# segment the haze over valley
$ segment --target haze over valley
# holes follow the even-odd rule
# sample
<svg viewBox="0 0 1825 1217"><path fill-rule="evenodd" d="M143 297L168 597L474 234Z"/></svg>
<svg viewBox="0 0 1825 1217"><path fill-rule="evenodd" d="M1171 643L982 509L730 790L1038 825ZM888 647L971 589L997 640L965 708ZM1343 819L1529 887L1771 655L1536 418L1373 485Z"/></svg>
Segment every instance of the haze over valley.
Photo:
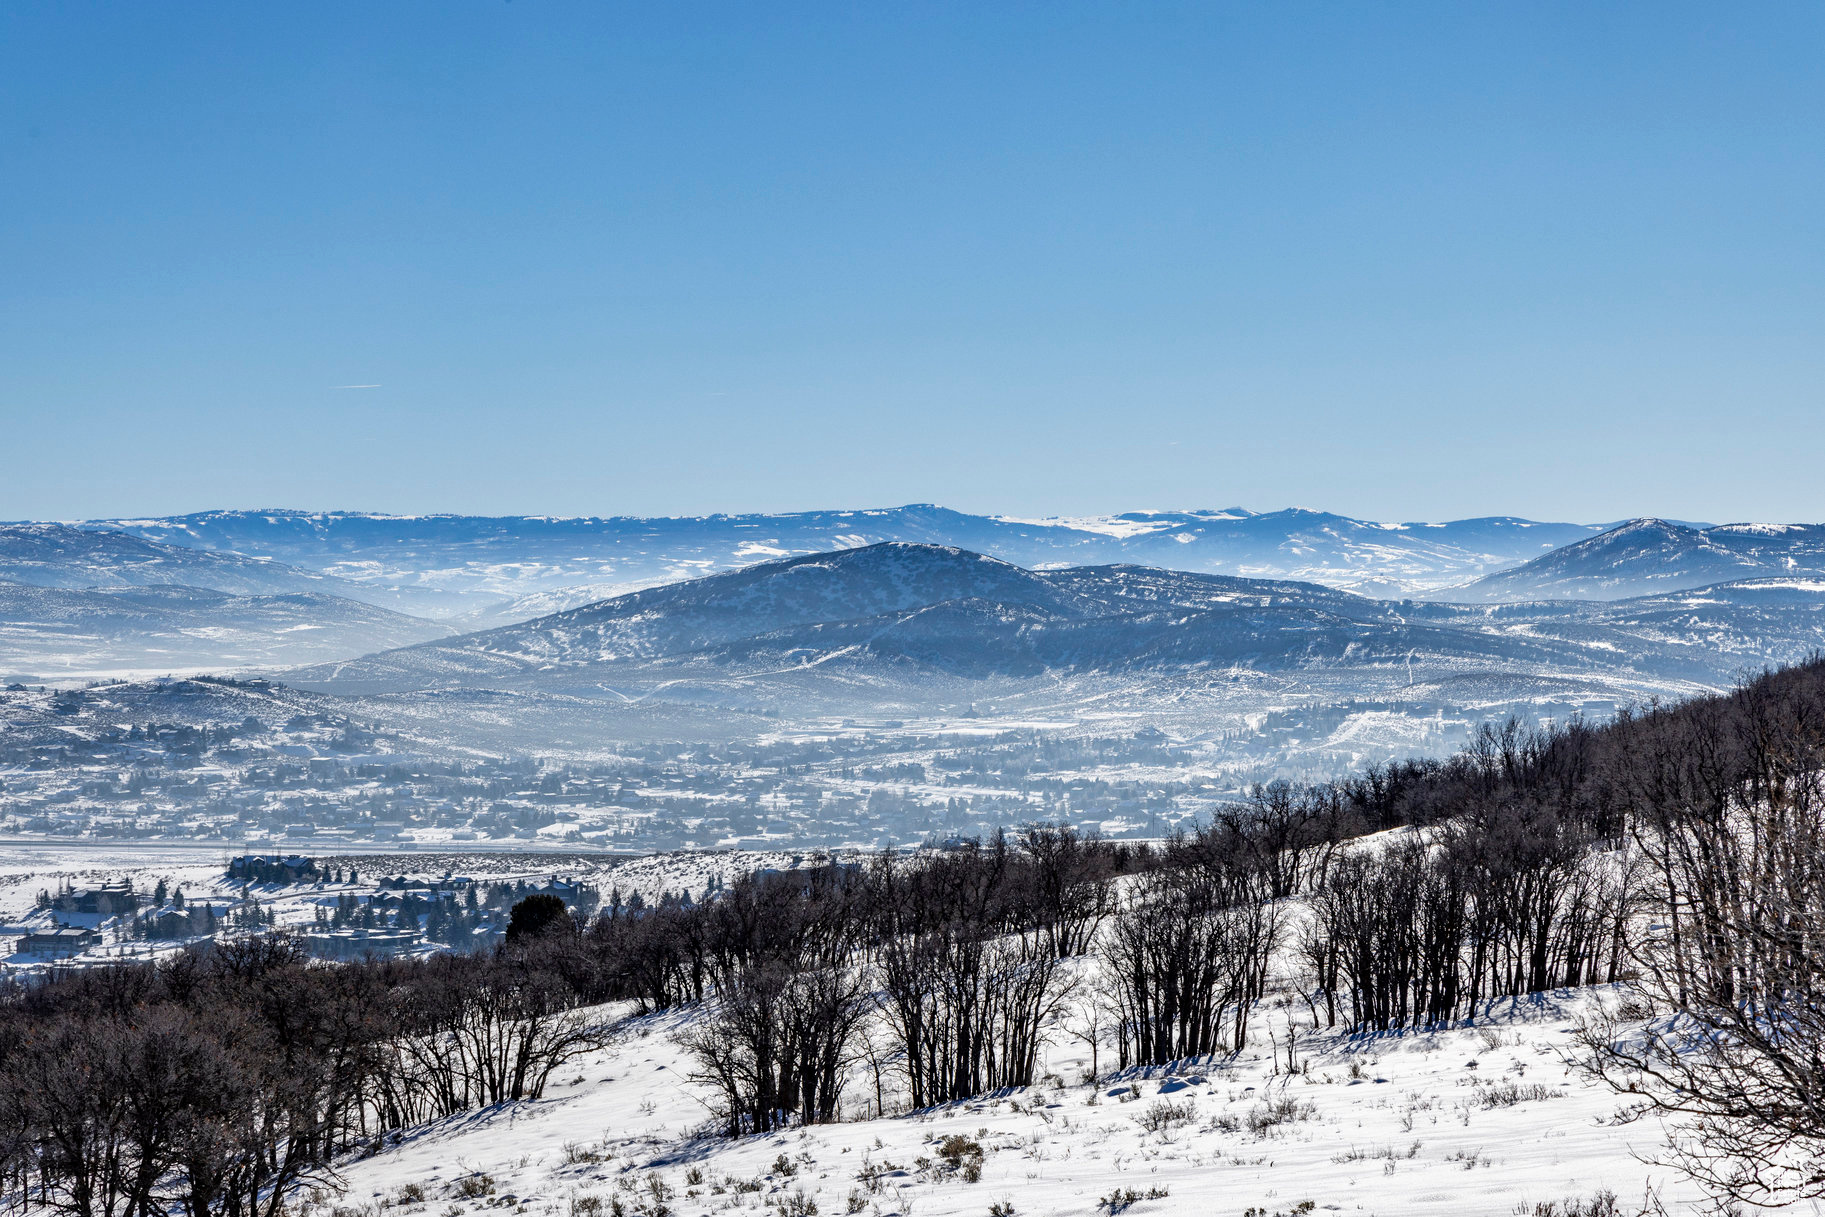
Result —
<svg viewBox="0 0 1825 1217"><path fill-rule="evenodd" d="M1098 518L1018 520L913 508L651 520L221 511L173 518L0 525L0 745L6 761L0 825L37 836L414 843L514 840L620 849L912 842L1058 817L1109 834L1160 835L1263 779L1328 777L1408 756L1448 756L1483 721L1603 721L1620 708L1707 692L1825 647L1825 531L1811 526L1539 523L1503 517L1393 526L1311 511L1138 512Z"/></svg>

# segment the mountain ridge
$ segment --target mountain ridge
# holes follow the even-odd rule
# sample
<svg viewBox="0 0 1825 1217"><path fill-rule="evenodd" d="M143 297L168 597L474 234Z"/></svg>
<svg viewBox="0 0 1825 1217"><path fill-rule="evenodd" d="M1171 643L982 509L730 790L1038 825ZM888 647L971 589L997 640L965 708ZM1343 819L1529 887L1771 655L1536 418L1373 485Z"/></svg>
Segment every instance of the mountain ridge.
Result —
<svg viewBox="0 0 1825 1217"><path fill-rule="evenodd" d="M1581 602L1478 605L1372 599L1316 584L1250 579L1123 565L1028 570L952 547L887 542L876 546L777 561L629 594L525 622L278 675L304 688L359 694L466 688L538 689L580 695L681 682L735 683L815 677L825 681L916 683L921 678L1041 677L1077 673L1155 673L1236 667L1287 670L1311 666L1478 665L1517 670L1657 674L1681 680L1715 681L1723 665L1806 651L1825 642L1825 584L1789 583L1786 600L1767 596L1774 587L1610 605Z"/></svg>
<svg viewBox="0 0 1825 1217"><path fill-rule="evenodd" d="M1462 586L1429 592L1432 599L1478 602L1542 599L1613 600L1755 578L1803 574L1825 574L1825 525L1735 523L1698 528L1650 516L1625 522L1594 537L1569 544L1516 567L1482 577Z"/></svg>
<svg viewBox="0 0 1825 1217"><path fill-rule="evenodd" d="M1289 578L1403 594L1443 586L1527 560L1549 547L1596 534L1598 527L1493 516L1445 522L1379 523L1303 508L1261 513L1243 509L1126 512L1102 516L1028 518L1008 515L974 515L931 504L912 504L891 508L681 517L494 517L291 511L205 512L181 516L89 521L82 526L124 531L168 544L263 554L357 581L446 597L445 613L484 624L491 616L488 606L580 585L631 590L764 560L895 540L954 545L1032 568L1122 562L1250 577Z"/></svg>

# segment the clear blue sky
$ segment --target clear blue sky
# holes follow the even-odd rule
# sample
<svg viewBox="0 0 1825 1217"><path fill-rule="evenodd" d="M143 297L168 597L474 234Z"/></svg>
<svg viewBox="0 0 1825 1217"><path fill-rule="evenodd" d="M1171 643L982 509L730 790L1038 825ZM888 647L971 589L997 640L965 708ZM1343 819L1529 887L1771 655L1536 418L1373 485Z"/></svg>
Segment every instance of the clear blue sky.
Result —
<svg viewBox="0 0 1825 1217"><path fill-rule="evenodd" d="M663 514L929 501L1011 513L1089 512L1148 506L1305 505L1388 519L1512 513L1551 518L1825 519L1825 5L1745 5L571 4L518 3L9 4L0 9L0 518L95 516L237 506Z"/></svg>

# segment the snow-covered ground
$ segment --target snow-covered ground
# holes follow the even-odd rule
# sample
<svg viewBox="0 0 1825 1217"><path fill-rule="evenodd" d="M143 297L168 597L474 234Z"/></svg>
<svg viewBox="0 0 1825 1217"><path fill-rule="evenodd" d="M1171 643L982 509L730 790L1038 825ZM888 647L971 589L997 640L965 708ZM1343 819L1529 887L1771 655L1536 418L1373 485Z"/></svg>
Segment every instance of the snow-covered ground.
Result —
<svg viewBox="0 0 1825 1217"><path fill-rule="evenodd" d="M1287 1007L1277 1007L1239 1056L1110 1075L1088 1084L1088 1045L1059 1034L1045 1057L1046 1084L925 1111L874 1118L873 1080L864 1070L852 1078L846 1122L730 1141L707 1133L707 1093L688 1079L692 1064L673 1037L696 1016L688 1012L626 1020L611 1046L562 1073L544 1099L474 1113L406 1134L379 1154L342 1164L343 1188L323 1205L442 1215L495 1210L540 1214L657 1213L783 1212L787 1214L1094 1214L1131 1201L1133 1214L1259 1214L1494 1215L1611 1190L1631 1213L1651 1193L1673 1214L1698 1211L1701 1194L1672 1171L1642 1161L1660 1145L1658 1124L1613 1124L1619 1100L1568 1068L1569 1030L1594 994L1564 992L1502 1004L1474 1026L1374 1036L1308 1033L1296 1040L1294 1073L1286 1066ZM939 1147L950 1136L981 1145L981 1178L972 1183L946 1165Z"/></svg>
<svg viewBox="0 0 1825 1217"><path fill-rule="evenodd" d="M227 882L224 872L230 851L219 845L205 846L151 842L103 842L90 847L79 843L26 843L14 841L0 844L0 922L20 919L31 911L38 891L55 891L65 882L74 887L92 887L129 880L142 892L149 892L160 878L199 897L223 896L240 888Z"/></svg>

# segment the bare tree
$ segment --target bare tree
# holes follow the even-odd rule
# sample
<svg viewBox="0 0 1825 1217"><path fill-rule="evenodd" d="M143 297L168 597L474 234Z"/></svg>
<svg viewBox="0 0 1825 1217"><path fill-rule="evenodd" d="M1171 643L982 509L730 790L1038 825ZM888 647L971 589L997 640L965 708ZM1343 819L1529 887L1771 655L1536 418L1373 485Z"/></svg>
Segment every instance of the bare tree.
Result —
<svg viewBox="0 0 1825 1217"><path fill-rule="evenodd" d="M868 1010L866 990L855 968L838 967L798 970L776 963L740 972L721 985L712 1013L681 1038L697 1063L692 1078L709 1086L718 1095L724 1127L730 1136L771 1131L792 1122L823 1123L837 1118L843 1076L858 1054L862 1024Z"/></svg>
<svg viewBox="0 0 1825 1217"><path fill-rule="evenodd" d="M1228 881L1213 883L1203 870L1171 869L1147 874L1106 930L1101 945L1105 993L1113 1018L1121 1065L1161 1063L1243 1046L1250 1012L1264 990L1268 963L1281 935L1279 907L1246 884Z"/></svg>
<svg viewBox="0 0 1825 1217"><path fill-rule="evenodd" d="M1635 1100L1631 1113L1672 1116L1668 1159L1723 1198L1766 1206L1825 1194L1825 692L1819 681L1781 674L1753 682L1726 701L1625 717L1618 723L1617 778L1653 875L1655 927L1630 953L1646 1009L1614 1008L1585 1025L1589 1067ZM1649 1015L1644 1026L1622 1015Z"/></svg>

